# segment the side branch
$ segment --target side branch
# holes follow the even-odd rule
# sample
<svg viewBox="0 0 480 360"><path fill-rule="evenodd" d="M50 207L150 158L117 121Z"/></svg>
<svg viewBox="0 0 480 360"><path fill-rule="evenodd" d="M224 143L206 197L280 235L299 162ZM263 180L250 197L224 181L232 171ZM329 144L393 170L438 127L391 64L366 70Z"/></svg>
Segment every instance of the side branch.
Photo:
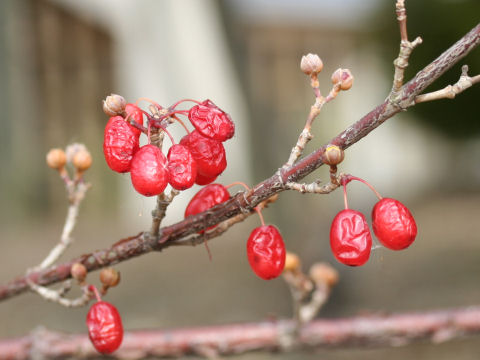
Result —
<svg viewBox="0 0 480 360"><path fill-rule="evenodd" d="M231 218L241 213L249 213L261 202L286 189L285 184L289 182L296 182L312 172L322 165L322 156L328 145L324 145L288 168L282 169L247 192L237 194L233 198L206 211L169 226L160 229L158 236L146 236L142 233L136 236L122 240L109 248L85 255L71 261L43 270L31 272L28 276L29 281L41 285L48 285L70 278L70 266L75 262L79 262L85 265L89 271L108 266L154 250L160 250L185 237ZM464 57L480 43L480 24L479 24L421 71L411 80L403 86L398 100L394 104L388 99L330 141L329 144L334 144L344 150L360 140L388 119L400 111L414 105L416 96L423 92L426 88L452 66ZM0 287L0 300L22 293L28 289L27 276L22 276Z"/></svg>
<svg viewBox="0 0 480 360"><path fill-rule="evenodd" d="M295 325L293 321L278 321L157 331L138 331L125 333L124 341L120 349L111 355L115 358L139 359L150 357L178 358L184 356L214 357L240 354L253 351L273 351L312 350L322 348L343 347L402 346L421 341L439 343L480 334L480 307L474 307L417 313L409 313L389 315L371 315L329 320L316 320L305 325L299 330L296 342L287 346L282 341L284 334L290 332ZM92 346L86 335L69 335L40 329L33 332L30 336L14 339L7 339L0 341L0 359L58 358L73 357L80 359L98 357L98 354Z"/></svg>

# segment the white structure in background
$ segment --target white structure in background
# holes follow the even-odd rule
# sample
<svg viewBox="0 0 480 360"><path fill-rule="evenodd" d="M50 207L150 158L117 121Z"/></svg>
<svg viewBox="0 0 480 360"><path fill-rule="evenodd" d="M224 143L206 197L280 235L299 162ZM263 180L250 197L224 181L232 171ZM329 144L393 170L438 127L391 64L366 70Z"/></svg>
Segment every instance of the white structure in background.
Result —
<svg viewBox="0 0 480 360"><path fill-rule="evenodd" d="M227 152L228 168L219 180L223 183L230 183L236 180L252 183L251 170L248 163L250 156L248 144L249 132L245 111L246 107L231 59L217 6L214 1L184 0L180 1L170 0L159 1L151 0L138 1L130 0L123 1L111 0L56 0L57 3L94 22L107 29L113 38L116 63L114 73L118 88L111 90L123 95L130 100L140 97L148 97L157 101L164 105L170 105L182 98L211 99L232 116L236 126L236 136L224 144ZM154 205L154 199L146 199L133 191L128 176L120 177L125 189L122 195L125 199L123 215L130 219L132 215L132 209L144 218L146 227L150 222L150 212ZM167 222L181 217L188 200L197 189L193 187L185 195L178 197L167 214ZM172 125L172 134L178 139L184 135L184 130Z"/></svg>

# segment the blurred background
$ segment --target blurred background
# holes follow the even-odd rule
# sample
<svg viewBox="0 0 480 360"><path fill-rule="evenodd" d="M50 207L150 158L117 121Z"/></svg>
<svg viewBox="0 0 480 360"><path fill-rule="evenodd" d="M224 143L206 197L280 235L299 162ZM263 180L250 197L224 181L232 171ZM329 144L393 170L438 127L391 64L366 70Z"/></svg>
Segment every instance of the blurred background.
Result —
<svg viewBox="0 0 480 360"><path fill-rule="evenodd" d="M391 88L392 62L398 53L399 38L393 0L295 0L163 0L101 0L0 0L0 127L0 258L2 283L40 262L59 239L67 206L63 185L57 175L45 165L45 154L51 147L63 147L72 142L84 142L94 155L94 164L86 177L93 185L82 206L73 244L63 260L110 244L149 227L154 202L135 193L128 176L110 172L102 155L103 129L107 120L101 109L101 100L111 93L121 94L133 103L139 97L150 97L166 107L182 98L211 99L233 117L238 131L226 145L229 167L217 181L227 184L237 180L253 185L272 175L285 161L300 132L314 98L307 77L298 69L301 56L309 52L319 53L325 65L319 79L323 93L330 91L330 74L338 67L349 68L356 78L353 88L326 106L312 128L315 135L306 152L316 149L383 101ZM341 192L320 196L285 192L264 215L267 222L279 226L289 250L300 254L305 271L318 260L332 263L342 277L320 317L341 317L368 311L412 311L480 303L480 239L477 222L480 215L480 125L478 107L480 89L477 85L452 100L422 104L393 118L348 150L340 169L370 181L385 196L398 198L412 210L420 230L416 241L409 249L396 253L377 248L366 266L351 269L336 262L330 252L328 237L331 220L343 205ZM231 323L292 316L289 290L281 279L268 282L258 280L249 268L245 252L246 238L259 221L255 215L209 243L214 260L210 262L204 247L172 249L149 255L115 266L122 274L122 283L105 298L120 308L126 329L154 328ZM480 3L476 0L407 1L409 37L422 36L424 41L413 53L407 73L408 79L478 23ZM21 336L40 325L59 331L84 332L87 308L67 310L28 293L0 303L0 337ZM320 351L321 357L330 359L415 358L438 359L472 359L477 357L479 341L474 339L435 346L423 344L405 348L365 350L351 349ZM480 50L476 50L428 90L433 91L458 81L462 64L469 64L471 76L480 73ZM349 188L350 206L369 215L376 199L364 185L354 183ZM165 225L181 220L186 204L199 187L183 192L169 209ZM249 354L238 358L252 359L291 358L317 359L320 354ZM328 169L321 169L305 180L328 179ZM175 124L171 129L177 140L185 134ZM97 283L97 272L88 278Z"/></svg>

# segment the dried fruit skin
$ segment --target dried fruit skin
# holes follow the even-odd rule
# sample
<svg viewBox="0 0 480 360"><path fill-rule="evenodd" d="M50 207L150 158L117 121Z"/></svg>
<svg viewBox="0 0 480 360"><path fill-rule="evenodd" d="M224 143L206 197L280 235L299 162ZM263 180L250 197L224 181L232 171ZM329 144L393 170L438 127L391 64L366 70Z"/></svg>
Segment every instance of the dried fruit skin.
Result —
<svg viewBox="0 0 480 360"><path fill-rule="evenodd" d="M358 266L362 265L368 261L371 252L372 240L369 228L364 215L356 210L346 209L339 212L334 219L331 226L330 235L330 242L332 253L338 261L346 265L353 266Z"/></svg>
<svg viewBox="0 0 480 360"><path fill-rule="evenodd" d="M195 183L199 185L206 185L211 183L216 180L217 176L211 177L206 177L201 174L200 174L197 172Z"/></svg>
<svg viewBox="0 0 480 360"><path fill-rule="evenodd" d="M234 124L229 115L216 106L213 102L207 99L200 104L193 106L189 111L188 117L192 124L203 136L223 142L233 137L235 129Z"/></svg>
<svg viewBox="0 0 480 360"><path fill-rule="evenodd" d="M227 165L226 159L225 150L221 142L207 138L202 135L196 130L185 136L181 139L180 144L186 146L190 151L197 164L197 173L208 178L216 177L224 171Z"/></svg>
<svg viewBox="0 0 480 360"><path fill-rule="evenodd" d="M188 148L179 144L171 146L167 155L168 163L167 167L168 171L170 185L175 189L180 190L184 190L190 188L195 182L197 174L197 164Z"/></svg>
<svg viewBox="0 0 480 360"><path fill-rule="evenodd" d="M283 271L285 264L286 252L284 243L281 235L276 227L271 225L264 225L254 229L249 236L247 243L247 254L248 260L252 269L256 275L265 280L269 280L278 277Z"/></svg>
<svg viewBox="0 0 480 360"><path fill-rule="evenodd" d="M124 173L130 171L133 155L139 150L139 135L134 128L130 125L120 116L116 116L110 118L105 128L103 149L105 158L108 166L113 170L120 173Z"/></svg>
<svg viewBox="0 0 480 360"><path fill-rule="evenodd" d="M207 210L218 204L222 203L226 201L231 197L228 191L223 185L219 184L211 184L206 186L198 192L195 195L190 201L185 211L185 217L197 214ZM216 226L214 226L207 229L208 230Z"/></svg>
<svg viewBox="0 0 480 360"><path fill-rule="evenodd" d="M96 350L104 354L109 354L118 349L122 342L123 338L123 328L121 318L116 308L108 302L100 301L92 305L87 315L86 321L89 337Z"/></svg>
<svg viewBox="0 0 480 360"><path fill-rule="evenodd" d="M168 183L168 172L166 168L166 158L158 147L150 144L144 146L139 149L133 158L131 166L131 181L136 191L145 196L151 196L158 195L163 192Z"/></svg>
<svg viewBox="0 0 480 360"><path fill-rule="evenodd" d="M413 243L417 234L417 227L414 219L407 207L397 200L389 198L383 198L375 205L372 211L372 225L374 233L382 244L386 247L393 250L398 250L405 249Z"/></svg>

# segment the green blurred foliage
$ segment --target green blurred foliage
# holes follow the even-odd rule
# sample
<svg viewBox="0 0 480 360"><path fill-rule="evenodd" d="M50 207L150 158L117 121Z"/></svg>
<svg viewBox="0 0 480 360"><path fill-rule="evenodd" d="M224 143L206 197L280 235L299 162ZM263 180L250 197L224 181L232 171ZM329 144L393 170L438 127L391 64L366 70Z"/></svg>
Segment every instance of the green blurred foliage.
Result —
<svg viewBox="0 0 480 360"><path fill-rule="evenodd" d="M480 0L424 0L422 1L406 1L409 40L412 41L418 36L422 37L423 43L415 49L410 59L406 74L406 81L436 58L445 50L478 24L480 17ZM480 98L480 87L476 85L459 95L455 98L455 106L447 99L426 103L416 106L411 110L423 124L432 128L451 138L460 139L475 137L480 135L480 125L478 107L478 102ZM398 25L392 18L393 1L384 1L375 16L374 35L378 38L385 65L392 72L392 61L398 54L398 47L392 47L392 39L399 39ZM469 76L480 74L480 50L477 48L440 78L434 85L427 89L428 92L438 90L448 85L457 82L461 73L461 67L466 63L469 67Z"/></svg>

